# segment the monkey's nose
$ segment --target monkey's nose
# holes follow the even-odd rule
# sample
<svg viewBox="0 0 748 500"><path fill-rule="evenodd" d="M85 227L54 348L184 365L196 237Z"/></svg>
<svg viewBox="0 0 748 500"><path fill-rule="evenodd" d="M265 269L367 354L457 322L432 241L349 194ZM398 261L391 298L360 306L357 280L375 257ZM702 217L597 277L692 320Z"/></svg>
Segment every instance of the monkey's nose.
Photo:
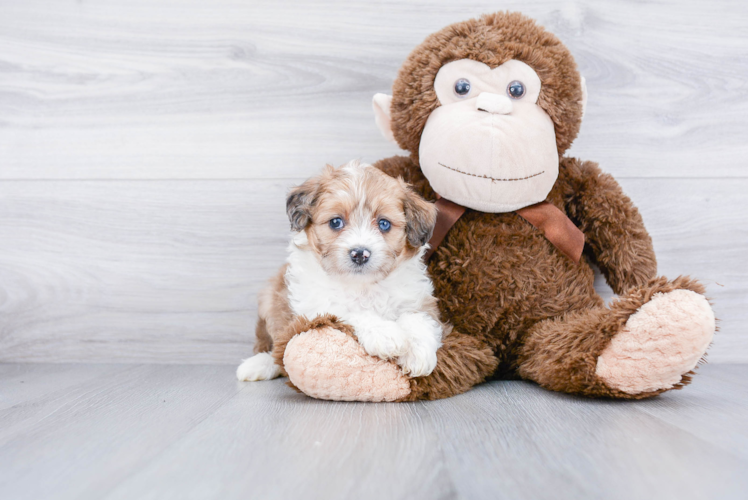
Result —
<svg viewBox="0 0 748 500"><path fill-rule="evenodd" d="M476 106L478 110L485 111L494 114L507 114L512 112L513 108L513 102L506 96L486 92L482 92L478 97L476 101Z"/></svg>
<svg viewBox="0 0 748 500"><path fill-rule="evenodd" d="M370 249L362 248L355 248L350 251L350 258L356 265L360 266L366 263L371 255Z"/></svg>

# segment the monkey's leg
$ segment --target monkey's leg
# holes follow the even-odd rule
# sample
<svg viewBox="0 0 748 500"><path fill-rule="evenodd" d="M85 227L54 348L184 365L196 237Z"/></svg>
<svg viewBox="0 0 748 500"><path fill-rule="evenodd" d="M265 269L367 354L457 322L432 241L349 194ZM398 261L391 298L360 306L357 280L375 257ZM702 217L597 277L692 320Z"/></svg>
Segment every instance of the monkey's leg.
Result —
<svg viewBox="0 0 748 500"><path fill-rule="evenodd" d="M273 354L276 362L282 366L288 375L293 386L307 395L321 399L355 401L406 401L444 398L463 392L492 374L498 363L490 348L471 337L454 332L448 334L437 354L437 364L435 370L428 376L412 379L405 375L397 364L368 355L354 335L352 327L326 314L310 321L303 318L297 319L274 343Z"/></svg>
<svg viewBox="0 0 748 500"><path fill-rule="evenodd" d="M653 396L674 388L681 388L689 383L694 369L710 344L715 328L715 320L711 307L703 294L705 288L697 282L684 276L672 281L657 277L644 286L632 289L609 306L573 312L561 317L540 322L531 329L519 359L519 375L533 381L548 389L594 397L607 397L637 399Z"/></svg>
<svg viewBox="0 0 748 500"><path fill-rule="evenodd" d="M452 331L443 340L442 345L437 352L437 364L433 372L427 376L410 379L411 392L400 401L432 400L450 397L465 392L475 385L479 384L495 372L498 365L498 361L490 347L471 336Z"/></svg>

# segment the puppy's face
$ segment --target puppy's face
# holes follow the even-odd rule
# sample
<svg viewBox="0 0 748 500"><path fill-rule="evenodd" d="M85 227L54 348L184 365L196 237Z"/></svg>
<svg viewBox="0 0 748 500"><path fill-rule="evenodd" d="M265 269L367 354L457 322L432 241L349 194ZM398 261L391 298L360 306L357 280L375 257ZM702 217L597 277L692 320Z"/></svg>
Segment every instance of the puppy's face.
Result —
<svg viewBox="0 0 748 500"><path fill-rule="evenodd" d="M385 277L401 262L414 256L430 238L436 219L436 208L411 190L401 179L392 178L371 166L352 162L338 169L328 166L320 176L311 179L293 190L287 200L287 210L293 231L306 231L309 245L328 274L353 277L366 281L376 281Z"/></svg>

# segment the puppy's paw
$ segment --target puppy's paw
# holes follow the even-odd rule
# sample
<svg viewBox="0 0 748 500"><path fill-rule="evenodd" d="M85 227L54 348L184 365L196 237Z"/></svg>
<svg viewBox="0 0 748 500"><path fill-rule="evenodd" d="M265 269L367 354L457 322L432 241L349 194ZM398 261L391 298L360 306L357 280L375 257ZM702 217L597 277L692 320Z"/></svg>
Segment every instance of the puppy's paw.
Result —
<svg viewBox="0 0 748 500"><path fill-rule="evenodd" d="M431 345L417 344L413 344L407 352L396 360L397 364L401 366L403 372L412 377L420 377L429 375L435 369L437 362L436 350Z"/></svg>
<svg viewBox="0 0 748 500"><path fill-rule="evenodd" d="M280 373L280 368L275 362L270 353L260 353L243 361L241 365L237 368L236 374L238 381L252 381L269 380L278 377Z"/></svg>
<svg viewBox="0 0 748 500"><path fill-rule="evenodd" d="M395 361L401 366L404 373L408 374L412 377L419 377L428 375L435 369L437 362L436 352L441 345L442 327L435 319L424 313L406 313L396 321L409 339L408 350Z"/></svg>
<svg viewBox="0 0 748 500"><path fill-rule="evenodd" d="M408 345L408 341L407 337L400 327L393 321L379 321L369 324L359 324L355 326L355 333L361 345L368 354L387 360L399 357L407 352Z"/></svg>

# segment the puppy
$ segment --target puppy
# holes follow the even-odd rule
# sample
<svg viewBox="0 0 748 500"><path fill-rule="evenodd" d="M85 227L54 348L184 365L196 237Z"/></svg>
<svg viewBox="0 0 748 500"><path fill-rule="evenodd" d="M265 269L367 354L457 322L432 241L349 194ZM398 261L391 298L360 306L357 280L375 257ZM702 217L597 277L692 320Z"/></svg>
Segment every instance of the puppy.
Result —
<svg viewBox="0 0 748 500"><path fill-rule="evenodd" d="M274 341L299 315L310 319L328 312L352 326L361 345L371 355L396 362L406 374L415 377L428 375L435 367L444 329L440 321L432 284L422 259L436 222L436 209L410 189L403 180L390 177L372 166L353 161L338 169L328 166L320 176L311 179L291 191L287 199L287 211L294 235L289 246L289 256L281 271L259 295L259 317L256 332L255 356L245 360L237 369L237 378L242 381L268 380L282 374L270 353Z"/></svg>

